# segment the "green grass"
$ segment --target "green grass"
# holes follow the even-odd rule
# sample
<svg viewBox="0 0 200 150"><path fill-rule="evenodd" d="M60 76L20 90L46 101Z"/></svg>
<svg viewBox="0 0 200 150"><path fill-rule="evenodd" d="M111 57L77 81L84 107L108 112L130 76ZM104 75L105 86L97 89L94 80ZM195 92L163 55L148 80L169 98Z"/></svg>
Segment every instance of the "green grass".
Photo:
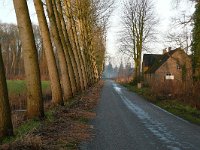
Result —
<svg viewBox="0 0 200 150"><path fill-rule="evenodd" d="M160 100L156 99L156 97L152 95L150 89L146 87L139 89L135 86L133 86L130 84L123 84L123 86L124 86L131 91L132 91L142 96L149 101L154 103L156 105L166 110L171 113L184 119L192 123L200 125L200 110L197 109L188 105L189 104L182 103L181 101L175 100Z"/></svg>
<svg viewBox="0 0 200 150"><path fill-rule="evenodd" d="M70 142L66 144L66 148L69 150L76 150L77 148L78 142L74 141L73 141L71 142Z"/></svg>
<svg viewBox="0 0 200 150"><path fill-rule="evenodd" d="M137 86L134 86L130 84L122 84L122 85L131 91L136 93L144 97L150 101L153 102L155 102L155 99L151 93L150 89L146 87L145 87L138 89Z"/></svg>
<svg viewBox="0 0 200 150"><path fill-rule="evenodd" d="M35 129L39 128L39 126L43 123L38 119L32 119L30 120L29 120L25 122L20 126L18 128L14 129L14 132L15 136L9 137L5 137L0 144L3 144L10 143L21 138L29 133L30 133ZM45 123L49 124L47 123L53 122L54 118L54 114L55 108L54 108L50 110L49 109L46 113L45 111L45 118L46 116Z"/></svg>
<svg viewBox="0 0 200 150"><path fill-rule="evenodd" d="M8 92L11 93L18 94L23 92L23 94L26 90L26 85L24 80L7 80Z"/></svg>
<svg viewBox="0 0 200 150"><path fill-rule="evenodd" d="M26 91L26 84L25 80L7 80L8 92L12 94L16 94L25 93ZM44 91L48 88L50 87L50 82L48 81L42 81L42 90Z"/></svg>
<svg viewBox="0 0 200 150"><path fill-rule="evenodd" d="M27 122L23 124L18 128L17 127L16 133L17 137L21 137L22 135L30 133L30 131L32 131L34 129L39 127L40 123L40 121L35 119L31 119L33 120L28 120Z"/></svg>
<svg viewBox="0 0 200 150"><path fill-rule="evenodd" d="M50 86L50 81L42 81L42 90L45 90L49 88Z"/></svg>
<svg viewBox="0 0 200 150"><path fill-rule="evenodd" d="M162 101L157 101L156 104L157 105L162 108L182 118L184 118L184 119L189 121L190 122L200 125L200 110L197 110L197 109L185 104L180 102L181 101L173 100L166 100Z"/></svg>
<svg viewBox="0 0 200 150"><path fill-rule="evenodd" d="M14 130L15 136L9 137L7 137L2 140L2 144L4 144L9 143L21 138L23 136L29 133L34 130L34 129L39 127L41 123L40 121L35 119L30 119L32 120L29 120L22 124L21 126Z"/></svg>
<svg viewBox="0 0 200 150"><path fill-rule="evenodd" d="M45 115L47 122L53 122L54 118L54 113L56 110L56 108L53 108L51 109L46 112L45 111Z"/></svg>

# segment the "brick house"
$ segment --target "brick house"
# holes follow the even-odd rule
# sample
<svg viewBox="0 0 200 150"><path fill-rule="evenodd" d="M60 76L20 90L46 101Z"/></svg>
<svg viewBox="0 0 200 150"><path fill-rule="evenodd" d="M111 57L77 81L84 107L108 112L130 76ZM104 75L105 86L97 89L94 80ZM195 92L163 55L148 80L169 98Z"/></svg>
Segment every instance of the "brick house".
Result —
<svg viewBox="0 0 200 150"><path fill-rule="evenodd" d="M163 82L167 80L182 82L185 81L192 81L192 65L190 57L185 53L183 49L178 48L174 50L171 50L170 47L168 51L166 50L163 51L163 54L144 54L143 57L143 62L142 66L145 80L148 82L153 81L161 81Z"/></svg>

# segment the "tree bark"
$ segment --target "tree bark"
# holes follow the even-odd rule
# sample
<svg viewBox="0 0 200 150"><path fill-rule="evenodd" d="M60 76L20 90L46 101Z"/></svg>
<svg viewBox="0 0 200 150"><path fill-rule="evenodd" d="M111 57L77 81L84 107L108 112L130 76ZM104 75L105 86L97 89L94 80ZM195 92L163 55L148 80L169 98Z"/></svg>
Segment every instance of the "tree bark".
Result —
<svg viewBox="0 0 200 150"><path fill-rule="evenodd" d="M69 36L66 26L65 21L63 17L62 7L61 5L61 1L59 0L60 1L55 1L57 2L57 6L59 14L60 14L60 18L63 30L63 33L68 46L68 49L72 64L73 67L75 72L77 73L79 79L81 90L85 89L84 88L83 75L81 69L81 63L80 65L79 58L77 56L77 50L75 46L71 44L73 42L70 42L69 37Z"/></svg>
<svg viewBox="0 0 200 150"><path fill-rule="evenodd" d="M52 1L50 0L46 0L47 9L48 15L50 22L50 26L54 42L55 46L56 47L59 61L59 63L61 71L61 78L64 95L64 99L65 101L71 97L72 97L72 91L76 90L76 87L74 90L74 87L72 88L69 76L67 64L63 48L59 34L56 22L55 16L53 10Z"/></svg>
<svg viewBox="0 0 200 150"><path fill-rule="evenodd" d="M71 59L69 55L68 47L67 47L63 32L61 22L61 20L58 14L57 7L56 9L56 4L55 0L53 0L52 3L53 3L53 7L56 20L56 23L58 27L58 30L63 48L66 58L69 74L70 79L73 92L74 95L77 91L81 90L80 89L80 83L79 76L77 70L77 68L73 68L72 65Z"/></svg>
<svg viewBox="0 0 200 150"><path fill-rule="evenodd" d="M40 73L38 61L38 57L34 39L33 31L30 18L27 4L26 0L13 0L15 10L16 14L19 31L20 38L22 43L24 62L26 78L27 92L27 114L28 118L32 118L36 117L43 118L44 116L44 109L42 97L42 91L41 86Z"/></svg>
<svg viewBox="0 0 200 150"><path fill-rule="evenodd" d="M5 136L9 136L13 135L13 128L11 118L11 112L9 103L7 87L5 73L3 61L2 57L1 48L1 44L0 46L0 138L4 137Z"/></svg>
<svg viewBox="0 0 200 150"><path fill-rule="evenodd" d="M49 74L51 82L52 100L54 104L58 104L63 105L62 90L60 83L59 75L54 54L52 45L50 37L50 34L46 19L42 2L41 0L34 0L34 3L36 11L38 18L39 25L43 42L44 49L46 57Z"/></svg>

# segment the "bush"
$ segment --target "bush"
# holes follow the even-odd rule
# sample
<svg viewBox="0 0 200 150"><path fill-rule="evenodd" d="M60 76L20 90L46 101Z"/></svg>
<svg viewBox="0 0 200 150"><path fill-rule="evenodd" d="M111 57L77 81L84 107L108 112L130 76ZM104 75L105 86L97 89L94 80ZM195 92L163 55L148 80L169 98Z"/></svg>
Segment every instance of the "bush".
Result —
<svg viewBox="0 0 200 150"><path fill-rule="evenodd" d="M159 81L161 82L156 81L152 81L149 83L152 94L159 100L170 99L176 99L182 102L189 104L194 107L200 109L200 82L192 83L194 84L187 82L181 82L169 80L170 81Z"/></svg>

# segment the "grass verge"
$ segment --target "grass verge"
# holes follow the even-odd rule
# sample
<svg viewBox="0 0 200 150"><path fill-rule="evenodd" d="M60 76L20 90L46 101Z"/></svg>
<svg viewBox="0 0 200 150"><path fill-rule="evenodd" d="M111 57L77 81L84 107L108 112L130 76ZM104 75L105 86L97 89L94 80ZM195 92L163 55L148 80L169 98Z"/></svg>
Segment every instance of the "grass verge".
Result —
<svg viewBox="0 0 200 150"><path fill-rule="evenodd" d="M195 124L200 125L200 110L197 109L183 102L177 100L167 99L163 99L161 100L157 98L151 93L150 88L146 87L139 89L137 87L130 84L121 84L125 87L131 91L132 91L142 96L149 101L162 108L173 114L182 118L190 122Z"/></svg>
<svg viewBox="0 0 200 150"><path fill-rule="evenodd" d="M14 129L15 136L7 137L6 137L0 141L0 144L5 144L10 143L14 141L17 141L22 138L26 135L32 132L36 129L40 127L39 126L43 123L40 120L36 119L31 119L29 120L28 120L21 124L18 128ZM54 110L55 109L52 109L45 112L45 118L46 116L45 122L48 123L52 122L54 119L54 114L53 116Z"/></svg>

